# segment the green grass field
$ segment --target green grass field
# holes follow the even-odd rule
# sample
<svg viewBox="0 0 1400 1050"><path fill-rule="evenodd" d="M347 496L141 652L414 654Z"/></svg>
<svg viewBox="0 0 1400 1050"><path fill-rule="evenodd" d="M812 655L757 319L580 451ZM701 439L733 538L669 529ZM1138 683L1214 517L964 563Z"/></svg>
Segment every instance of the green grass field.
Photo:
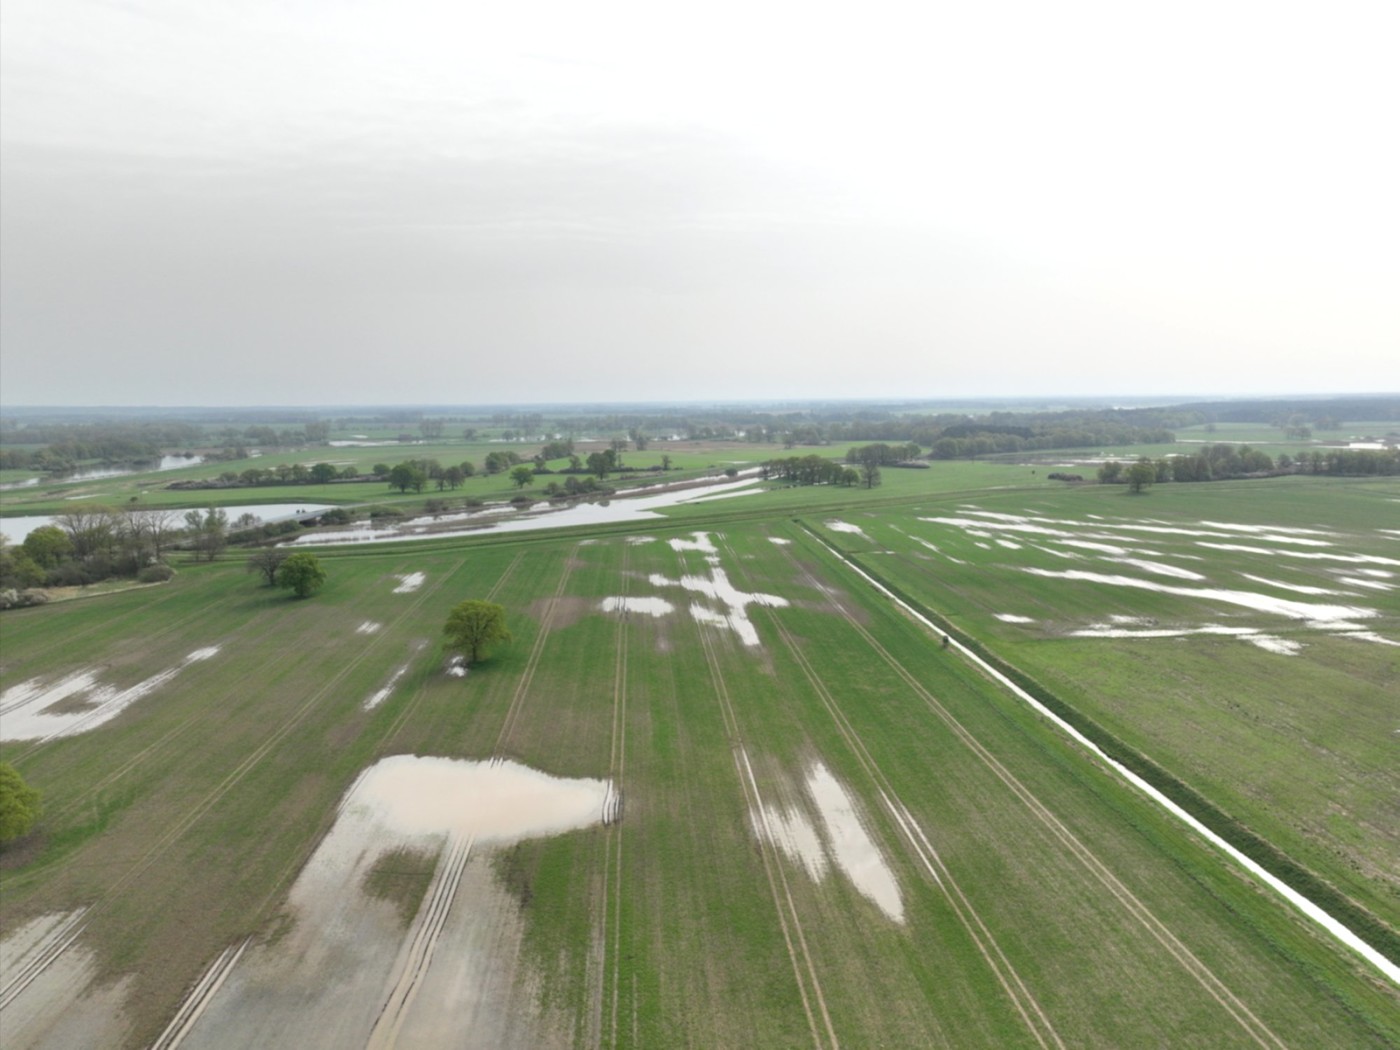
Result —
<svg viewBox="0 0 1400 1050"><path fill-rule="evenodd" d="M1398 925L1394 697L1400 649L1193 596L1031 574L1026 568L1129 573L1106 552L1061 545L1080 560L1047 553L1049 538L928 522L980 512L1088 523L1062 530L1087 543L1115 522L1200 529L1203 521L1326 531L1330 546L1294 549L1400 559L1395 484L1293 478L1231 485L1161 486L1136 499L1115 488L1064 489L1023 468L952 462L921 471L888 470L879 489L791 489L682 507L648 528L622 527L324 551L329 585L308 602L259 586L233 553L211 565L185 565L170 584L3 614L0 688L90 669L106 684L130 687L214 645L219 649L88 734L0 747L46 799L39 833L1 853L0 930L83 905L100 981L123 981L130 1027L116 1043L147 1046L217 954L245 937L274 944L286 921L285 897L360 772L387 754L513 759L557 776L611 778L627 802L621 822L522 843L486 855L523 917L522 954L542 1008L563 1019L561 1043L582 1046L1393 1046L1400 1042L1400 991L1139 795L862 581L827 543L900 588L1103 725L1390 924ZM1388 572L1385 562L1329 562L1199 547L1184 533L1156 532L1121 542L1203 578L1149 576L1171 586L1261 588L1240 573L1363 597L1283 596L1374 608L1365 629L1400 641L1397 591L1345 584L1356 567ZM806 782L820 768L843 786L899 895L898 920L828 858L821 878L759 829L763 812L814 815ZM515 640L464 679L447 676L438 636L450 607L471 596L504 604ZM1207 620L1274 633L1303 646L1292 657L1216 634L1134 639L1077 637L1071 632L1115 615L1191 627ZM411 857L376 877L374 892L412 913L432 862ZM697 587L722 576L736 592L784 599L720 608ZM666 599L668 615L603 612L606 597ZM394 593L407 573L425 575L418 591ZM1253 531L1233 544L1285 547ZM366 699L392 681L389 699L367 711Z"/></svg>

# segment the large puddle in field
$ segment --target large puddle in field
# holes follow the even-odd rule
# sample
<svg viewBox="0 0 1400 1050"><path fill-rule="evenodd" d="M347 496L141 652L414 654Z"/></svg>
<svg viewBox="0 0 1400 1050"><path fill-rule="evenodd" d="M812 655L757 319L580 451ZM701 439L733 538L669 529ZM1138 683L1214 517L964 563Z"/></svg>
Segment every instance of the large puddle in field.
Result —
<svg viewBox="0 0 1400 1050"><path fill-rule="evenodd" d="M882 853L868 833L856 805L845 786L820 762L812 764L805 777L806 796L815 812L810 814L802 809L763 804L760 811L750 814L756 834L774 844L794 862L800 863L814 881L820 882L832 866L840 870L858 891L894 921L902 923L904 916L902 897L897 883Z"/></svg>
<svg viewBox="0 0 1400 1050"><path fill-rule="evenodd" d="M365 773L345 801L345 809L371 815L389 830L409 835L449 833L472 838L478 845L507 843L582 828L602 821L610 786L602 779L561 779L511 761L480 761L401 755L383 759Z"/></svg>
<svg viewBox="0 0 1400 1050"><path fill-rule="evenodd" d="M718 552L708 532L695 532L690 540L675 538L668 542L677 552L696 551L704 554L710 573L708 577L686 574L675 580L653 572L648 580L655 587L677 587L709 599L711 604L692 601L689 612L695 621L733 630L746 646L757 647L761 642L756 628L746 612L749 605L771 608L783 608L789 604L785 598L775 595L739 591L730 581L726 572L720 565Z"/></svg>
<svg viewBox="0 0 1400 1050"><path fill-rule="evenodd" d="M1217 588L1200 588L1169 585L1138 578L1079 570L1051 570L1025 566L1022 571L1038 576L1149 590L1156 592L1231 604L1257 611L1316 624L1336 623L1376 617L1377 611L1371 608L1303 602L1246 591Z"/></svg>
<svg viewBox="0 0 1400 1050"><path fill-rule="evenodd" d="M49 684L36 677L10 687L0 694L0 740L45 740L87 732L115 718L122 710L169 682L188 666L211 658L219 652L219 647L208 647L191 652L179 663L125 689L99 683L95 669L77 671Z"/></svg>
<svg viewBox="0 0 1400 1050"><path fill-rule="evenodd" d="M596 503L581 503L561 509L519 511L506 507L415 518L397 525L355 527L299 536L289 543L318 546L449 538L491 533L516 532L581 526L663 520L662 509L725 496L746 495L763 490L755 487L761 480L755 476L738 480L672 489L651 495L627 495Z"/></svg>
<svg viewBox="0 0 1400 1050"><path fill-rule="evenodd" d="M496 875L488 850L530 838L562 834L618 818L618 797L607 780L558 778L516 763L399 755L383 759L365 771L344 796L334 824L298 876L289 893L283 936L229 952L194 990L157 1046L293 1046L308 1050L337 1050L341 1047L445 1046L482 1047L543 1045L534 1025L539 1008L524 972L522 906ZM408 905L410 918L374 889L407 865L427 862L430 881Z"/></svg>

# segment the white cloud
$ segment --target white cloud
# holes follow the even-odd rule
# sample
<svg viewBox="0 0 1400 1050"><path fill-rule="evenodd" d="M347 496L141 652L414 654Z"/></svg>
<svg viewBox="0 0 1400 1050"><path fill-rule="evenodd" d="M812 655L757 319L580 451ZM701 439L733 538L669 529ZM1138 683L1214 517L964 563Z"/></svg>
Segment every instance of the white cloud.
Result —
<svg viewBox="0 0 1400 1050"><path fill-rule="evenodd" d="M12 0L0 11L6 399L54 401L40 355L83 359L65 399L205 400L206 378L174 366L192 355L237 354L244 365L222 375L223 400L268 400L264 368L298 371L300 401L316 380L330 399L431 401L437 393L382 373L383 356L454 380L472 401L523 396L499 356L559 360L561 369L536 371L531 397L745 395L764 382L785 382L784 395L1059 392L1374 389L1400 336L1390 294L1398 283L1400 145L1389 129L1400 76L1386 49L1396 18L1380 4L1339 5L1323 16L1258 3L1186 4L1164 9L1101 3L864 6L722 3L699 11L652 4L270 4ZM567 362L600 351L647 356L646 374L589 387ZM1326 351L1330 367L1301 377L1278 362ZM886 365L876 374L851 374L851 356L877 349ZM151 365L134 384L120 355Z"/></svg>

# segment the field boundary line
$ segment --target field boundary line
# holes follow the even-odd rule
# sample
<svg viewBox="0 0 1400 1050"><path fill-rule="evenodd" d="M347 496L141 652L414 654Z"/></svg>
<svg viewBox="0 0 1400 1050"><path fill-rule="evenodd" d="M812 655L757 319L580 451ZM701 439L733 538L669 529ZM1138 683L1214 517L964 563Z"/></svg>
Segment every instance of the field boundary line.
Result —
<svg viewBox="0 0 1400 1050"><path fill-rule="evenodd" d="M612 954L608 1045L616 1049L618 1038L622 944L621 920L622 900L622 815L625 763L625 744L629 627L629 615L624 601L623 611L618 624L614 666L613 706L609 771L612 790L615 794L614 819L609 820L610 808L605 803L605 825L607 829L603 883L604 918L603 923L603 982L608 982L608 950L609 918L611 918ZM623 598L630 593L630 548L623 544L620 577ZM600 993L599 1009L603 1006L603 997ZM601 1017L598 1026L601 1043Z"/></svg>
<svg viewBox="0 0 1400 1050"><path fill-rule="evenodd" d="M957 638L952 637L912 604L823 538L804 522L799 522L800 527L820 545L878 592L895 604L909 617L936 635L949 636L949 647L1087 751L1126 782L1259 880L1323 930L1377 969L1393 983L1400 985L1400 966L1312 900L1244 853L1142 776L1105 752L1101 746Z"/></svg>
<svg viewBox="0 0 1400 1050"><path fill-rule="evenodd" d="M815 999L833 1050L839 1046L785 874L780 864L773 855L773 836L765 835L759 846L766 876L815 1046L821 1048L824 1042L810 1000ZM733 758L746 804L763 821L767 833L767 817L740 732L736 716L714 652L709 625L696 623L697 629L721 711L722 720L732 741ZM810 997L794 945L794 932L812 986ZM779 881L782 887L782 896L779 895Z"/></svg>
<svg viewBox="0 0 1400 1050"><path fill-rule="evenodd" d="M1286 1045L1192 952L1176 936L1120 879L987 749L890 654L872 636L866 635L866 640L954 733L1007 787L1124 908L1145 929L1163 946L1240 1025L1260 1045L1282 1047Z"/></svg>
<svg viewBox="0 0 1400 1050"><path fill-rule="evenodd" d="M1051 1021L1023 981L941 858L928 842L892 785L786 627L772 609L767 609L768 617L785 646L832 718L838 732L876 789L912 851L933 880L1021 1018L1027 1030L1042 1048L1047 1047L1045 1035L1062 1050L1064 1045ZM789 552L787 558L804 577L812 579ZM730 557L733 564L743 566L738 557ZM750 575L741 567L737 571L745 576ZM919 832L916 836L910 829L909 823ZM849 616L843 608L841 614L849 621Z"/></svg>
<svg viewBox="0 0 1400 1050"><path fill-rule="evenodd" d="M1234 992L1171 931L1092 851L926 689L912 673L860 624L845 615L848 623L883 660L954 734L1026 807L1121 905L1230 1015L1248 1035L1262 1046L1286 1047L1285 1043L1262 1022Z"/></svg>

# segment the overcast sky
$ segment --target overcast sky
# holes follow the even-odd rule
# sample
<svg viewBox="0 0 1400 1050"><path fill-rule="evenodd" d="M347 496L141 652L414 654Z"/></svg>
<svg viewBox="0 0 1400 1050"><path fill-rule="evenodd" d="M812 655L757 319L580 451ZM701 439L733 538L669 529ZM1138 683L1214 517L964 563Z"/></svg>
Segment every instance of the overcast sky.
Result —
<svg viewBox="0 0 1400 1050"><path fill-rule="evenodd" d="M189 0L5 0L0 9L0 399L6 404L338 404L1073 394L1382 392L1400 389L1400 13L1395 3L1082 2L778 3L452 2Z"/></svg>

